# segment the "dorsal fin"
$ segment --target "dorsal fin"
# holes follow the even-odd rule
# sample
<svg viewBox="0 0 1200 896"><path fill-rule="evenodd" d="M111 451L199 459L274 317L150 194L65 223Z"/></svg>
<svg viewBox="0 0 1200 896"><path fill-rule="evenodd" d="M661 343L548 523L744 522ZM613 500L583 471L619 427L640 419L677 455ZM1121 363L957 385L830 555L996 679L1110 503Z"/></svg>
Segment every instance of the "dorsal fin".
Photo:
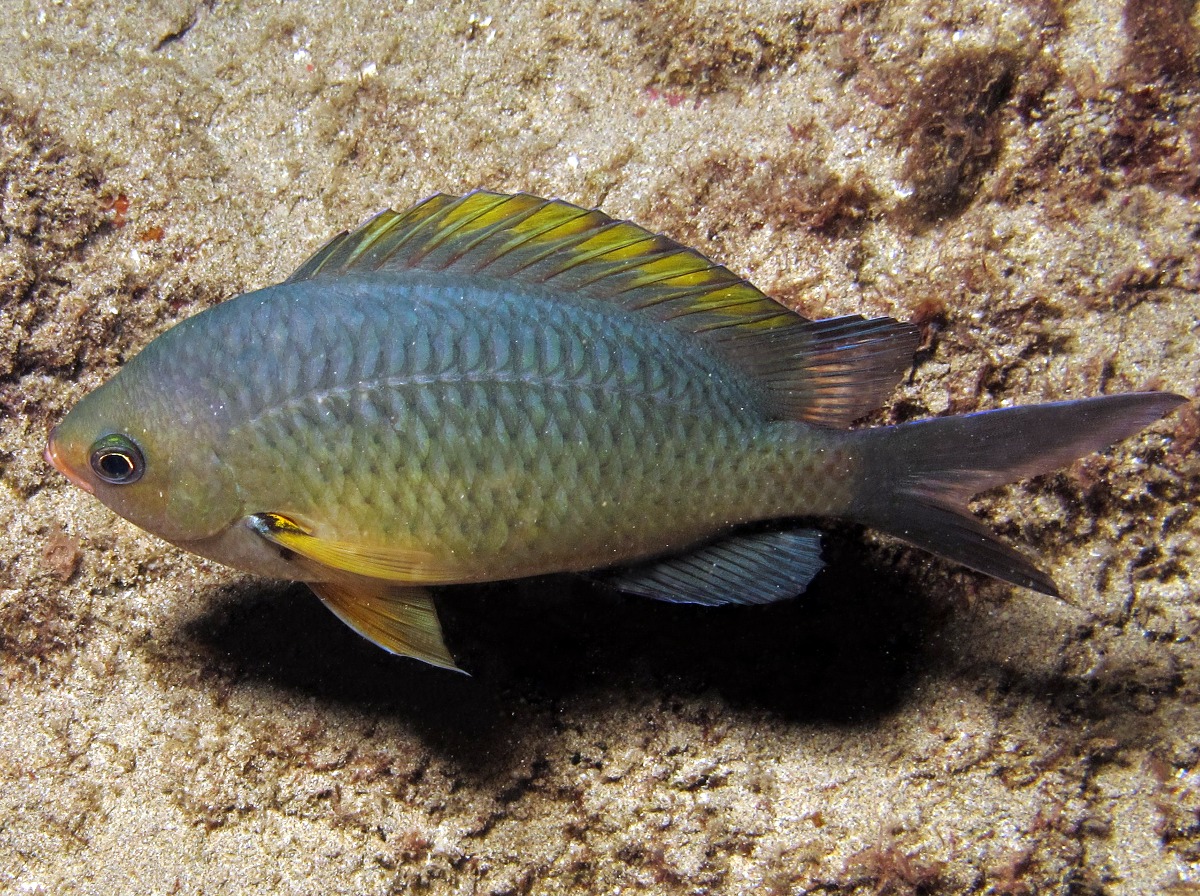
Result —
<svg viewBox="0 0 1200 896"><path fill-rule="evenodd" d="M762 385L766 411L773 416L828 426L842 426L876 408L909 365L917 343L916 327L887 318L852 317L813 322L786 308L737 275L698 252L634 224L558 200L480 191L457 197L438 193L404 213L384 211L353 232L339 234L290 276L288 282L366 271L416 270L474 275L535 285L562 294L581 295L651 317L695 336Z"/></svg>

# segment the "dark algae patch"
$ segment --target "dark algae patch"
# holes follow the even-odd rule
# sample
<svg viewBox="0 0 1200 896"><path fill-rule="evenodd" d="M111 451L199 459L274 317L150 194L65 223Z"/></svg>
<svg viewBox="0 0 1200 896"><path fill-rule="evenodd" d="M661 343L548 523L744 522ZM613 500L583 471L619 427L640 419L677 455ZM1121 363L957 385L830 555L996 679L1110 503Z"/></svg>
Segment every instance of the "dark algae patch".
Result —
<svg viewBox="0 0 1200 896"><path fill-rule="evenodd" d="M1132 80L1143 84L1162 83L1185 89L1195 89L1200 78L1200 34L1192 21L1196 6L1195 0L1126 0L1123 12L1123 23L1128 43L1124 66Z"/></svg>
<svg viewBox="0 0 1200 896"><path fill-rule="evenodd" d="M98 168L9 95L0 92L0 223L4 237L0 250L0 382L9 381L32 369L70 368L80 347L77 339L61 339L56 319L44 311L47 304L67 300L71 261L77 260L85 244L106 226L100 196L101 177Z"/></svg>
<svg viewBox="0 0 1200 896"><path fill-rule="evenodd" d="M1114 124L1103 147L1102 164L1109 170L1121 172L1132 184L1147 183L1193 199L1200 195L1200 33L1191 21L1197 5L1191 0L1128 0L1124 7L1123 24L1128 43L1113 101Z"/></svg>
<svg viewBox="0 0 1200 896"><path fill-rule="evenodd" d="M647 60L654 69L652 82L656 87L701 96L727 90L739 83L754 81L766 76L782 76L799 55L808 49L812 23L801 10L772 12L748 7L739 14L713 16L704 3L650 0L630 8L636 15L634 26Z"/></svg>
<svg viewBox="0 0 1200 896"><path fill-rule="evenodd" d="M919 73L918 81L908 86L909 101L896 130L900 148L906 152L903 174L913 193L904 208L919 222L932 223L961 212L974 198L985 175L993 169L1001 151L1001 112L1013 92L1019 58L1007 50L970 50L946 58Z"/></svg>
<svg viewBox="0 0 1200 896"><path fill-rule="evenodd" d="M862 171L847 178L830 171L821 159L821 140L797 130L796 147L781 156L751 158L737 154L714 154L685 169L654 203L654 213L683 239L710 239L716 235L706 231L693 209L702 207L705 220L736 222L749 229L798 230L812 234L814 238L843 238L859 233L878 202L878 195ZM683 197L684 184L697 184L698 195Z"/></svg>

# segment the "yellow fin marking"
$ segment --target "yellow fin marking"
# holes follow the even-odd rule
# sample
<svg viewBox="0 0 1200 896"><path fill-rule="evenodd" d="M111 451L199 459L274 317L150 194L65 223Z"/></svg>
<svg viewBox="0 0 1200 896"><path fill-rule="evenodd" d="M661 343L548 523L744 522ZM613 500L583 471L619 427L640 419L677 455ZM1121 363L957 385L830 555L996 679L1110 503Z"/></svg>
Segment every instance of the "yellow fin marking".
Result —
<svg viewBox="0 0 1200 896"><path fill-rule="evenodd" d="M250 526L264 538L311 561L319 566L398 584L448 584L464 580L462 571L456 564L444 562L428 551L399 545L378 546L322 539L289 517L276 513L261 513L250 518Z"/></svg>

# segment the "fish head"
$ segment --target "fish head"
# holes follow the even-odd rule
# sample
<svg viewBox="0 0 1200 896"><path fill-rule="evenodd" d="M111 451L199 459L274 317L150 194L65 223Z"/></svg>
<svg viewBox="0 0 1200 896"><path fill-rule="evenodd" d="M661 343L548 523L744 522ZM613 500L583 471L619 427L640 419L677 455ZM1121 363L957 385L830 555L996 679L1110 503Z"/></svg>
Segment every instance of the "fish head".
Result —
<svg viewBox="0 0 1200 896"><path fill-rule="evenodd" d="M181 546L213 537L234 524L242 516L237 484L220 456L212 425L197 408L195 397L175 388L155 388L153 364L138 363L140 355L108 382L83 398L50 433L44 455L47 461L74 483L124 518L151 533Z"/></svg>

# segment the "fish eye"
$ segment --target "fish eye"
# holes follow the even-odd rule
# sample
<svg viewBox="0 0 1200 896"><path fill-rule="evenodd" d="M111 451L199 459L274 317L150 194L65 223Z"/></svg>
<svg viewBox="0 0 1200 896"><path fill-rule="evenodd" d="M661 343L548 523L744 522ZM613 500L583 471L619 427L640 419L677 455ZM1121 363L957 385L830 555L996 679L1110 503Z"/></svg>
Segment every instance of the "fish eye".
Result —
<svg viewBox="0 0 1200 896"><path fill-rule="evenodd" d="M113 434L102 438L93 445L90 460L93 471L102 480L111 484L121 485L130 484L140 479L144 471L145 464L143 456L137 445L125 435Z"/></svg>

